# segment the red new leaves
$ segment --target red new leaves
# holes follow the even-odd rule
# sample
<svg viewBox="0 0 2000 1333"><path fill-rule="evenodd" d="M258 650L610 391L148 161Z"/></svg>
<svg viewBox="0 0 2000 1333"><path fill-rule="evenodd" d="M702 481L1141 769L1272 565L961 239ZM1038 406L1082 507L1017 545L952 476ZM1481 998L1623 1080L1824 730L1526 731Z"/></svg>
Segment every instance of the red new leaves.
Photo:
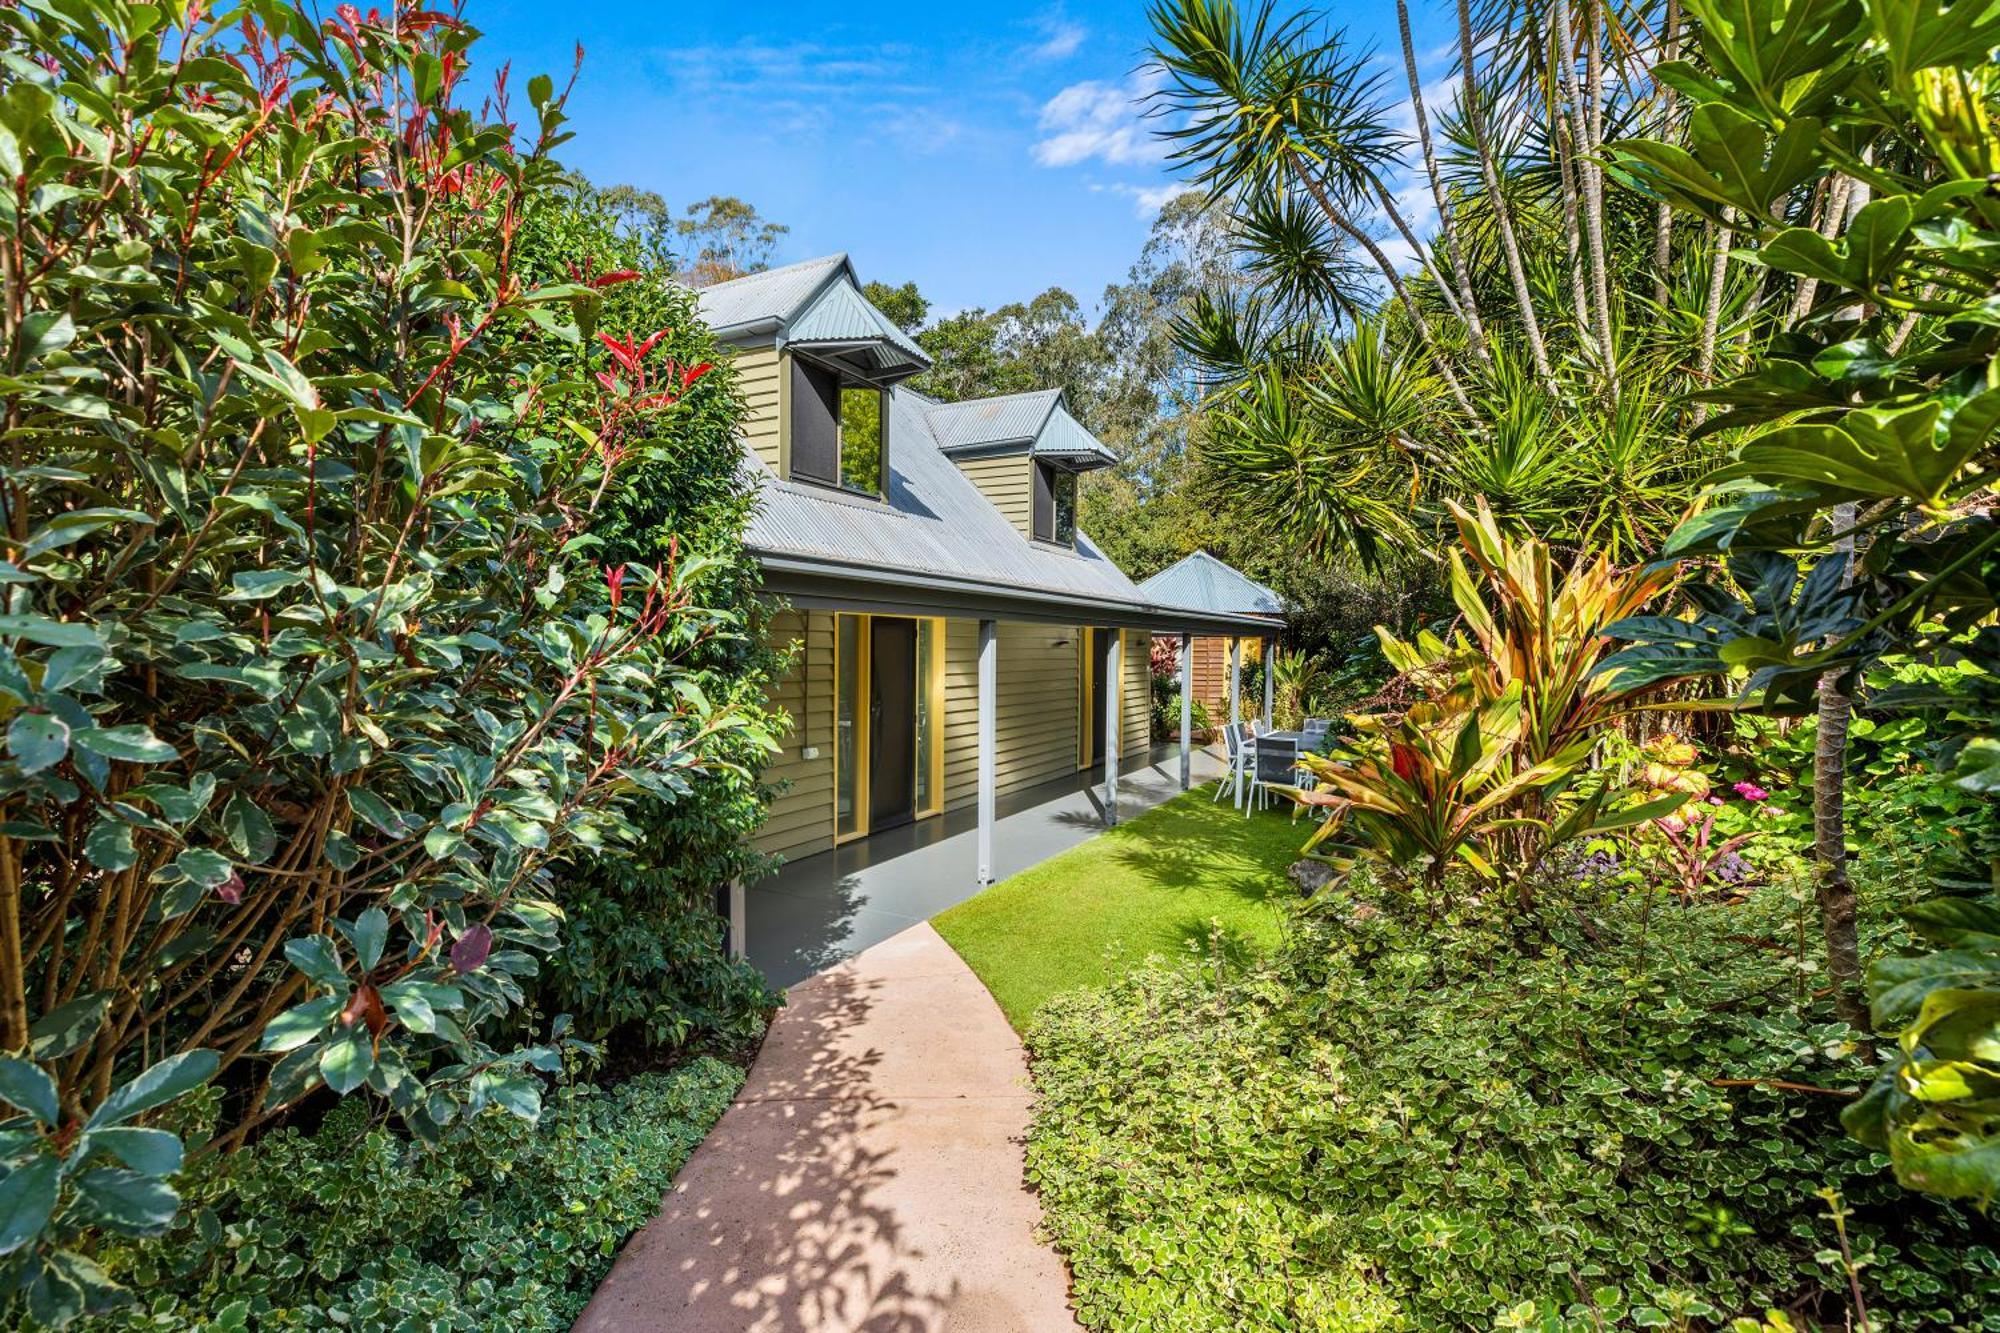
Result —
<svg viewBox="0 0 2000 1333"><path fill-rule="evenodd" d="M595 443L607 470L615 468L626 455L624 436L638 418L673 407L694 383L714 369L711 362L686 367L669 357L660 368L661 379L646 365L646 358L671 330L662 329L638 341L625 341L601 331L596 337L612 357L613 369L597 372L595 378L607 395L601 404Z"/></svg>

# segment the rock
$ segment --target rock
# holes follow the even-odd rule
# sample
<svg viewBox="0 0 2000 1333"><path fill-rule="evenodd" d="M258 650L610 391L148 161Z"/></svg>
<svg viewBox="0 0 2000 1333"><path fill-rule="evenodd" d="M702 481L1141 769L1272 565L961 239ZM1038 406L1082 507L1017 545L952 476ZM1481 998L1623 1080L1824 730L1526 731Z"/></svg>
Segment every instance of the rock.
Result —
<svg viewBox="0 0 2000 1333"><path fill-rule="evenodd" d="M1337 877L1334 867L1322 861L1308 858L1294 862L1288 867L1287 878L1305 895L1309 896L1319 893Z"/></svg>

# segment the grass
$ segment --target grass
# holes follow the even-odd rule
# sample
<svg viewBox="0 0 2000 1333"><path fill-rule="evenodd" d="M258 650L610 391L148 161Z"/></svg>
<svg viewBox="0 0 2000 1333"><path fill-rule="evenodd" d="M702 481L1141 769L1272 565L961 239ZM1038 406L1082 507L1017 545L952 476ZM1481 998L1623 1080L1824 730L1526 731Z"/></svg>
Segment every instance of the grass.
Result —
<svg viewBox="0 0 2000 1333"><path fill-rule="evenodd" d="M1308 834L1282 811L1257 812L1247 820L1227 803L1215 803L1206 787L1162 805L947 910L932 923L981 978L1017 1030L1023 1030L1042 1003L1059 991L1111 982L1152 954L1184 955L1193 941L1204 948L1218 922L1232 951L1263 951L1279 939L1282 903L1294 892L1283 876Z"/></svg>

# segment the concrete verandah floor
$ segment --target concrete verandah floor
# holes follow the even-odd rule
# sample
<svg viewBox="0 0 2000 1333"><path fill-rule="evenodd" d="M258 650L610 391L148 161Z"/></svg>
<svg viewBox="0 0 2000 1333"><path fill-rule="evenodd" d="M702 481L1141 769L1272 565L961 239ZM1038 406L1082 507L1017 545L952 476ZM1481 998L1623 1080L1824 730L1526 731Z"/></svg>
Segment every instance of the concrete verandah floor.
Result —
<svg viewBox="0 0 2000 1333"><path fill-rule="evenodd" d="M776 986L791 986L977 893L976 811L965 808L793 862L745 891L746 955ZM994 877L1005 879L1085 841L1105 829L1101 769L1086 783L1083 774L999 798L994 838ZM1156 747L1149 761L1120 772L1120 817L1128 818L1179 795L1179 749L1171 745ZM1221 775L1225 763L1213 753L1197 747L1193 755L1192 782L1197 785Z"/></svg>

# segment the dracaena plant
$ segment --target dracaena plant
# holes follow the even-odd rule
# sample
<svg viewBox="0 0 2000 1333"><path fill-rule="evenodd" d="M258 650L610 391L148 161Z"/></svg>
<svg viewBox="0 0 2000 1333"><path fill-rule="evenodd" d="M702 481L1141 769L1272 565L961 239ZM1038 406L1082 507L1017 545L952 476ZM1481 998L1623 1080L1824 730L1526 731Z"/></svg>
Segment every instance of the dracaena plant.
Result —
<svg viewBox="0 0 2000 1333"><path fill-rule="evenodd" d="M1679 798L1614 810L1609 790L1584 774L1606 729L1658 687L1599 669L1615 646L1605 629L1660 596L1672 579L1660 570L1616 570L1605 557L1581 558L1560 576L1546 543L1506 532L1482 502L1474 513L1451 506L1465 551L1450 553L1452 594L1467 632L1448 642L1427 631L1408 643L1378 628L1385 655L1418 697L1400 712L1350 718L1356 732L1330 756L1302 756L1302 763L1319 781L1319 791L1292 793L1299 804L1330 809L1306 847L1348 868L1363 857L1442 890L1452 869L1462 869L1481 882L1510 884L1525 904L1532 872L1550 849L1582 836L1624 827L1666 812Z"/></svg>
<svg viewBox="0 0 2000 1333"><path fill-rule="evenodd" d="M561 864L628 839L634 803L687 794L708 738L745 723L696 689L681 664L725 619L694 599L705 557L604 574L593 560L591 527L631 453L670 436L691 395L728 392L706 366L671 363L644 328L589 337L610 274L535 287L517 264L519 228L555 187L565 98L545 76L528 83L522 129L504 83L468 92L473 32L454 15L403 2L370 14L259 0L237 6L80 1L0 7L0 174L9 182L0 211L0 448L0 1096L18 1112L0 1128L0 1311L16 1300L56 1323L113 1296L86 1252L96 1229L155 1234L172 1219L181 1142L144 1119L210 1079L220 1149L317 1088L382 1097L415 1133L434 1137L491 1105L532 1117L561 1042L518 1050L489 1043L545 953L562 948Z"/></svg>

